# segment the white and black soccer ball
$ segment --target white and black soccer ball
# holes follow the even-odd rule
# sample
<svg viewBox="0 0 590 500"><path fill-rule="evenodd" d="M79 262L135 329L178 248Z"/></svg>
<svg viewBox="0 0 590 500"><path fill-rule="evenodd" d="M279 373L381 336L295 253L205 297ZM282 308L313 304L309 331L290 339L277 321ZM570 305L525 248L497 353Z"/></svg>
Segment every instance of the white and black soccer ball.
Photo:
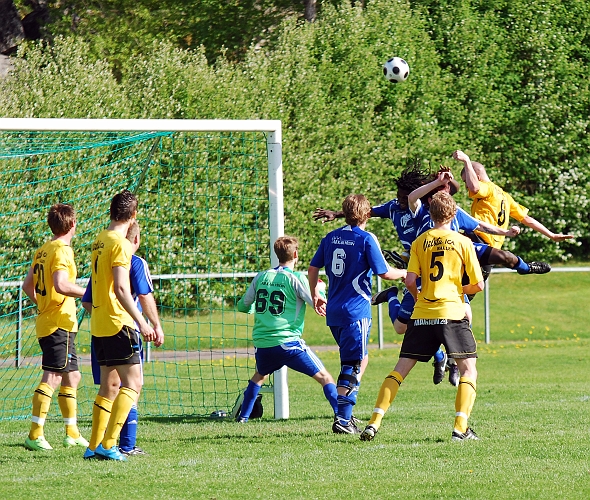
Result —
<svg viewBox="0 0 590 500"><path fill-rule="evenodd" d="M388 60L383 66L383 70L384 76L389 82L394 83L399 83L404 81L408 78L410 71L409 65L404 59L397 57L393 57Z"/></svg>

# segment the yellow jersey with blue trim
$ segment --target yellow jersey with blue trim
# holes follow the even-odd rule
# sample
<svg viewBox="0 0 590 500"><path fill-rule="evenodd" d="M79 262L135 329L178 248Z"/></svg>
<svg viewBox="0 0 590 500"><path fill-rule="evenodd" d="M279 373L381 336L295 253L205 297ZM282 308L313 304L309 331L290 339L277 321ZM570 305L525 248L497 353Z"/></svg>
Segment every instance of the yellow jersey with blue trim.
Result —
<svg viewBox="0 0 590 500"><path fill-rule="evenodd" d="M122 330L124 325L134 329L134 321L130 314L126 311L117 298L114 291L113 267L122 267L126 269L125 278L129 280L129 272L133 251L131 243L118 231L104 230L98 236L92 246L92 298L91 335L98 337L107 337L115 335Z"/></svg>
<svg viewBox="0 0 590 500"><path fill-rule="evenodd" d="M441 319L460 320L465 317L464 295L462 281L464 273L468 276L470 285L484 280L472 241L455 231L444 229L431 229L418 237L412 245L410 259L407 271L415 274L421 278L421 288L411 319Z"/></svg>
<svg viewBox="0 0 590 500"><path fill-rule="evenodd" d="M479 220L486 222L503 229L507 229L509 225L509 218L511 217L520 222L527 216L529 209L519 204L507 193L501 188L492 182L483 181L479 181L479 191L476 193L469 192L469 196L472 200L471 211L472 216ZM487 234L479 231L474 232L487 244L495 248L501 248L505 238L504 236Z"/></svg>
<svg viewBox="0 0 590 500"><path fill-rule="evenodd" d="M77 272L72 248L60 239L47 242L36 251L32 265L33 271L33 280L39 313L36 319L36 332L37 338L49 336L59 328L71 332L78 332L75 298L63 295L54 288L53 275L56 271L65 271L70 282L75 283Z"/></svg>

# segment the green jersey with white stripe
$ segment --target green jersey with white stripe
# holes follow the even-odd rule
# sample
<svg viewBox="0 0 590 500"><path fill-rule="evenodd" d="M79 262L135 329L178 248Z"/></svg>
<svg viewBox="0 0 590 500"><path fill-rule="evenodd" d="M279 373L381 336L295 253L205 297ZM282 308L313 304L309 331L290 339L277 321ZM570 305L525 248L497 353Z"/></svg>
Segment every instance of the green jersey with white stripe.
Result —
<svg viewBox="0 0 590 500"><path fill-rule="evenodd" d="M294 271L286 267L280 266L258 273L254 278L245 294L238 303L238 310L250 314L255 314L255 319L253 331L253 342L255 347L274 347L300 338L303 332L306 303L314 307L307 278L303 273Z"/></svg>

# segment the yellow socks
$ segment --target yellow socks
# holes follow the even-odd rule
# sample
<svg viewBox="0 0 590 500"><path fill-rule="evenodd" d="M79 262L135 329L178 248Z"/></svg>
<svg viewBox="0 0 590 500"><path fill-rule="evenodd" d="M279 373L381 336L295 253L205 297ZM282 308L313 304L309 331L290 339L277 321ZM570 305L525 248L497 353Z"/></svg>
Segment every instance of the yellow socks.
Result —
<svg viewBox="0 0 590 500"><path fill-rule="evenodd" d="M103 438L110 418L113 405L113 401L98 395L97 396L93 405L92 426L91 435L89 445L90 450L94 451L101 442Z"/></svg>
<svg viewBox="0 0 590 500"><path fill-rule="evenodd" d="M29 439L34 440L44 435L44 423L50 407L52 397L54 390L46 383L42 382L34 392L32 410L32 421L29 435Z"/></svg>
<svg viewBox="0 0 590 500"><path fill-rule="evenodd" d="M132 389L125 387L121 387L112 407L112 413L102 441L103 448L108 450L115 445L119 436L121 429L125 422L133 404L138 400L138 393Z"/></svg>
<svg viewBox="0 0 590 500"><path fill-rule="evenodd" d="M466 377L461 377L459 381L459 386L457 392L455 405L456 413L454 427L454 429L462 433L465 433L468 427L467 422L472 410L476 396L476 381Z"/></svg>
<svg viewBox="0 0 590 500"><path fill-rule="evenodd" d="M404 379L398 372L392 371L385 379L382 384L371 419L369 420L368 425L371 425L378 429L385 413L395 398L399 388Z"/></svg>
<svg viewBox="0 0 590 500"><path fill-rule="evenodd" d="M77 392L75 388L62 386L58 395L58 403L65 423L66 435L76 439L80 437L80 433L77 424Z"/></svg>

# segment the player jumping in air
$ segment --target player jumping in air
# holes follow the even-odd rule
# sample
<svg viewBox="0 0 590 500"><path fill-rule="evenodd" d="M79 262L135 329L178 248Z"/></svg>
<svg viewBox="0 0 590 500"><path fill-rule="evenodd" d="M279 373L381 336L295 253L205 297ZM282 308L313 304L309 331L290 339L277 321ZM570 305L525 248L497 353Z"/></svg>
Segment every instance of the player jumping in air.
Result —
<svg viewBox="0 0 590 500"><path fill-rule="evenodd" d="M476 218L501 227L506 228L511 217L534 230L548 237L555 242L559 242L574 238L571 234L554 233L528 214L528 209L519 204L505 191L490 180L484 167L481 163L471 161L468 155L458 149L453 154L453 158L462 162L464 166L461 172L461 178L465 183L469 193L469 197L473 200L471 207L471 214ZM496 249L501 249L505 237L485 234L475 230L476 236L483 242ZM483 267L485 278L490 273L492 265Z"/></svg>

